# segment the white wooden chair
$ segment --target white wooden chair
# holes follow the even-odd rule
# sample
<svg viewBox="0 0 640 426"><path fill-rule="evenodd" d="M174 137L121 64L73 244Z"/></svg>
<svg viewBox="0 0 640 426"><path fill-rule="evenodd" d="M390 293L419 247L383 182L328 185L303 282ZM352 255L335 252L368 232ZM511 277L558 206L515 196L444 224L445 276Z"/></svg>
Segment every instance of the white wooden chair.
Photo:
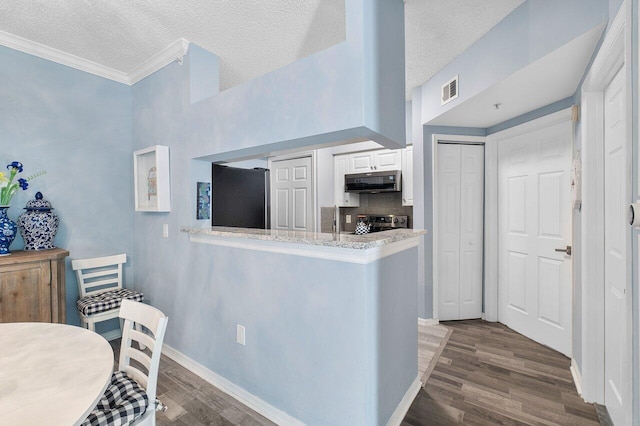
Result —
<svg viewBox="0 0 640 426"><path fill-rule="evenodd" d="M118 371L114 372L110 384L96 407L84 421L83 425L98 425L127 424L140 426L145 425L155 426L156 422L155 412L167 409L156 397L159 365L164 337L167 325L168 318L158 309L142 303L124 299L120 308L119 316L123 321L123 332L120 351ZM139 414L145 405L144 398L145 393L147 403L143 415Z"/></svg>
<svg viewBox="0 0 640 426"><path fill-rule="evenodd" d="M79 290L79 298L77 306L83 326L95 332L95 323L104 321L118 317L120 304L123 299L128 299L143 302L143 294L137 291L123 288L122 266L126 261L126 254L115 255L95 258L71 260L72 269L76 272Z"/></svg>

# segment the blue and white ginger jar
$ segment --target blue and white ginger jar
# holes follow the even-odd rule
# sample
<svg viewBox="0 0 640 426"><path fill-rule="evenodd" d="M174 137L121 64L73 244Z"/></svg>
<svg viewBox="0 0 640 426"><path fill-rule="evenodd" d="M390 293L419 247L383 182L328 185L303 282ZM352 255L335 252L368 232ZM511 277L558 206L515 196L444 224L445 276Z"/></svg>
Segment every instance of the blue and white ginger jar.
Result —
<svg viewBox="0 0 640 426"><path fill-rule="evenodd" d="M44 199L42 193L38 192L33 200L28 201L25 210L28 210L21 214L18 219L18 226L25 243L24 250L45 250L55 248L53 242L58 229L59 219L57 215L50 210L53 210L50 202Z"/></svg>

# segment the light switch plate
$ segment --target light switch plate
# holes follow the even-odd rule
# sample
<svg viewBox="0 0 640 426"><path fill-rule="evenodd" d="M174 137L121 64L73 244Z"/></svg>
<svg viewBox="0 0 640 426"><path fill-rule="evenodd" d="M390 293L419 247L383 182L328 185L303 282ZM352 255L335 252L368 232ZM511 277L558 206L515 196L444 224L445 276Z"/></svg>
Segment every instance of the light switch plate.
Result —
<svg viewBox="0 0 640 426"><path fill-rule="evenodd" d="M237 327L237 343L242 344L240 345L245 345L245 327L241 325L238 324Z"/></svg>

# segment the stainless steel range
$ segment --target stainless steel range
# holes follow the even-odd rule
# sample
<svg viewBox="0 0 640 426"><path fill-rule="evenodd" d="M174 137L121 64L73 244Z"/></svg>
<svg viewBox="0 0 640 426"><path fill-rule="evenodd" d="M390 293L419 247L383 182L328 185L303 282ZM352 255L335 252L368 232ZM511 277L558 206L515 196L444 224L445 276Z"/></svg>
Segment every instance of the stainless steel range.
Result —
<svg viewBox="0 0 640 426"><path fill-rule="evenodd" d="M358 215L358 221L362 220L370 225L369 232L377 232L396 229L408 228L408 216L392 215Z"/></svg>

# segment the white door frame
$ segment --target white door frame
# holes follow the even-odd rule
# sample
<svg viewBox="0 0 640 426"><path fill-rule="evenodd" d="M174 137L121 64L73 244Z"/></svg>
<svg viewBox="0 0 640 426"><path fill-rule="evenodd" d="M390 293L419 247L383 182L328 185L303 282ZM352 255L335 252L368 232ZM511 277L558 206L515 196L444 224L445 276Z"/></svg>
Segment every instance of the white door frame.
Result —
<svg viewBox="0 0 640 426"><path fill-rule="evenodd" d="M486 309L487 304L486 300L487 288L493 277L488 276L487 259L488 255L486 250L487 244L487 225L489 200L488 196L497 196L497 182L494 190L488 195L487 178L487 174L496 171L495 162L498 156L487 153L491 148L487 143L487 137L434 134L432 137L432 183L433 193L432 197L433 231L432 257L433 269L432 275L433 279L433 319L438 320L438 274L439 270L438 265L439 258L438 253L438 240L439 236L438 213L436 206L438 198L438 142L451 143L459 142L468 143L481 144L485 146L485 205L484 209L485 219L485 231L484 235L485 241L484 272L483 283L485 302L485 318L487 318ZM496 319L497 317L497 304L496 306ZM495 223L497 230L497 219ZM495 277L497 279L497 268ZM491 154L496 154L492 150ZM497 285L496 287L496 297L497 295ZM491 322L496 320L489 319Z"/></svg>
<svg viewBox="0 0 640 426"><path fill-rule="evenodd" d="M612 23L582 87L582 136L583 190L582 227L581 231L583 252L581 269L582 277L582 380L583 398L589 402L604 403L605 378L604 345L605 329L604 286L604 159L603 155L604 137L604 91L621 67L626 67L626 86L630 89L630 47L630 35L626 29L631 27L627 24L626 1ZM621 348L628 356L624 367L629 373L629 379L625 390L630 398L625 417L631 421L633 402L631 373L632 339L632 306L633 298L630 294L627 298L627 329L629 333L626 348ZM632 98L628 95L626 100L627 166L625 172L628 187L627 200L631 202L632 178L631 131L632 127L631 106ZM627 283L631 283L631 259L633 255L631 248L631 230L627 234Z"/></svg>
<svg viewBox="0 0 640 426"><path fill-rule="evenodd" d="M312 221L313 227L309 232L319 232L319 225L317 222L318 213L315 208L318 204L317 171L317 161L316 150L308 151L280 155L268 158L268 169L272 170L272 163L276 161L283 161L309 157L311 158L312 192L311 201ZM269 175L273 178L272 174Z"/></svg>

